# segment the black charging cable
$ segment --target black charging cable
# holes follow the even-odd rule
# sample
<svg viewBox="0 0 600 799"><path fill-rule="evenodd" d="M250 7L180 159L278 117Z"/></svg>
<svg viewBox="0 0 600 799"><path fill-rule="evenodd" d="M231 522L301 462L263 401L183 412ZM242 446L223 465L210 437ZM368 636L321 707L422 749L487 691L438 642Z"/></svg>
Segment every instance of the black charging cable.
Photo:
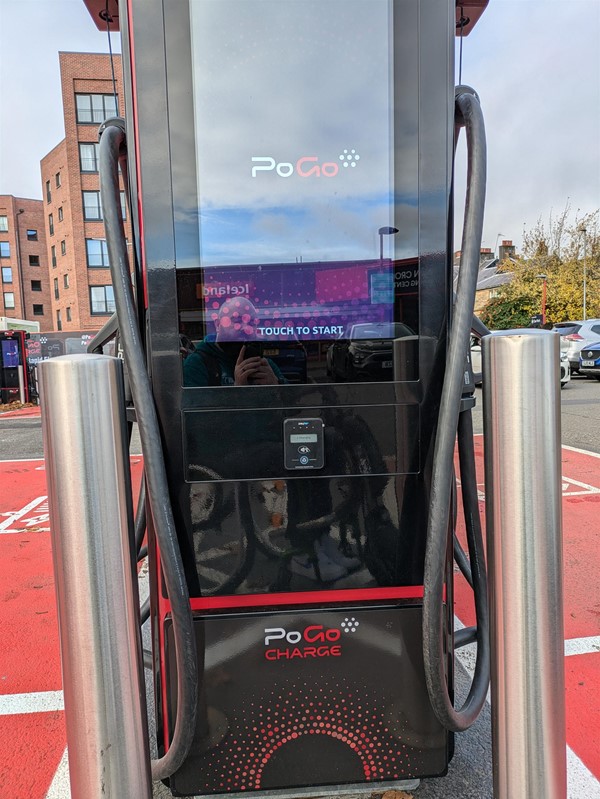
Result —
<svg viewBox="0 0 600 799"><path fill-rule="evenodd" d="M140 435L147 488L146 503L159 545L163 574L171 607L177 672L177 711L174 729L168 750L164 756L152 762L152 776L154 780L164 779L172 774L182 765L190 750L196 726L196 713L199 692L196 646L190 600L171 506L159 425L147 369L130 274L130 268L120 202L119 167L126 177L126 137L124 120L116 118L105 121L100 128L99 167L103 216L120 337ZM136 529L136 544L140 546L146 521L139 514Z"/></svg>
<svg viewBox="0 0 600 799"><path fill-rule="evenodd" d="M443 726L452 731L464 731L477 719L485 702L489 683L489 624L487 608L487 582L474 467L473 430L470 410L461 410L461 400L464 384L465 360L471 334L483 224L486 176L486 147L484 121L477 95L470 87L458 86L455 95L456 126L466 128L468 151L468 176L461 258L435 444L430 506L425 560L423 618L423 651L427 688L435 715ZM443 600L446 576L446 559L454 477L454 453L458 433L462 493L466 519L470 567L475 597L477 632L477 656L474 676L467 698L460 709L455 709L449 693L447 679L447 653L444 648L446 607Z"/></svg>

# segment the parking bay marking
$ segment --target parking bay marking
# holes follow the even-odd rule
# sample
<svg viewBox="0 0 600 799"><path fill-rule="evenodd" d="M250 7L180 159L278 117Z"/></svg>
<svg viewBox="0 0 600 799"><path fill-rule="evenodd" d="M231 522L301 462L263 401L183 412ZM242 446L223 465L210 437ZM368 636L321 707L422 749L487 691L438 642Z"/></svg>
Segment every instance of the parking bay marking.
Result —
<svg viewBox="0 0 600 799"><path fill-rule="evenodd" d="M600 494L600 488L572 478L563 476L561 480L562 495L568 497ZM485 502L484 483L477 483L478 500L482 502ZM457 479L457 485L460 489L461 483Z"/></svg>
<svg viewBox="0 0 600 799"><path fill-rule="evenodd" d="M33 500L20 510L8 513L6 519L0 523L0 534L16 534L26 532L47 532L50 530L49 523L49 514L47 496L42 496ZM22 522L16 529L11 529L17 520ZM34 510L38 511L35 515L27 516Z"/></svg>

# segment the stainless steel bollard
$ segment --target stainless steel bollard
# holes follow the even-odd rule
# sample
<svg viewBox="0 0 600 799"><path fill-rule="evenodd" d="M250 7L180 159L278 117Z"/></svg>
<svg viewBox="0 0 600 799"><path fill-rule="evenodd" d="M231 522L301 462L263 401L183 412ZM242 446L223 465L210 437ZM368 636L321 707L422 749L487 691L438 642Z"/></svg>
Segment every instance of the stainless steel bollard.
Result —
<svg viewBox="0 0 600 799"><path fill-rule="evenodd" d="M152 791L138 604L136 567L128 532L131 521L130 484L123 393L122 364L118 359L100 355L72 355L49 360L39 364L44 444L49 495L55 580L58 607L71 792L74 799L150 799Z"/></svg>
<svg viewBox="0 0 600 799"><path fill-rule="evenodd" d="M566 765L562 559L559 335L548 331L518 330L493 334L483 339L486 518L490 583L492 681L492 740L494 764L494 798L499 799L566 799Z"/></svg>

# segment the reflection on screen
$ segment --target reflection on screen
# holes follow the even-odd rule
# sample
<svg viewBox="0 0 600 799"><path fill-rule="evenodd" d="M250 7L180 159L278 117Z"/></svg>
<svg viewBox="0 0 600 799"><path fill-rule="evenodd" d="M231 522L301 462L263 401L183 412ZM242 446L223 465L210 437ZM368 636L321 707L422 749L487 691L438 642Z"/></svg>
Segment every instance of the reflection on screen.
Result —
<svg viewBox="0 0 600 799"><path fill-rule="evenodd" d="M236 267L178 271L178 303L182 338L195 342L193 352L185 352L184 385L252 385L263 381L255 376L240 384L241 359L264 359L279 383L382 381L397 379L416 379L418 316L418 270L416 262L369 261L351 263L302 263L302 270L293 264L242 265ZM401 351L405 363L402 374L393 366ZM401 339L407 345L400 349L393 344Z"/></svg>
<svg viewBox="0 0 600 799"><path fill-rule="evenodd" d="M195 345L184 352L184 385L257 385L267 381L283 383L372 381L395 380L393 340L418 334L418 147L417 56L414 29L418 21L414 0L229 0L190 0L197 208L181 209L175 224L196 220L198 264L185 252L180 252L178 278L180 334ZM417 364L414 346L410 358Z"/></svg>
<svg viewBox="0 0 600 799"><path fill-rule="evenodd" d="M3 367L8 368L18 367L19 363L19 349L17 340L4 340L1 342L2 346L2 363Z"/></svg>

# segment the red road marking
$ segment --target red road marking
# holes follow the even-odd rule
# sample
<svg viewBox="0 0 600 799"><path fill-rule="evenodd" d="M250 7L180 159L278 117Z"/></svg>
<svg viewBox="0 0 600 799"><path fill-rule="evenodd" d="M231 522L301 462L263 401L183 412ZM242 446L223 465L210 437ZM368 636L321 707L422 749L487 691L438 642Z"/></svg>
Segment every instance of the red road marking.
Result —
<svg viewBox="0 0 600 799"><path fill-rule="evenodd" d="M14 418L37 417L41 416L41 410L40 406L34 406L32 407L24 408L20 408L15 410L9 411L5 411L0 414L0 418Z"/></svg>
<svg viewBox="0 0 600 799"><path fill-rule="evenodd" d="M600 459L589 454L562 449L563 490L564 614L565 638L570 639L600 635L600 580L598 576L600 560ZM574 752L599 780L600 773L600 652L586 655L570 655L565 660L567 727L567 740ZM476 623L471 591L462 575L458 575L455 584L455 612L466 626ZM479 487L483 492L483 440L479 436L475 442L476 464ZM461 517L462 508L459 514L459 537L465 547L464 524ZM485 520L485 502L480 499L481 516Z"/></svg>
<svg viewBox="0 0 600 799"><path fill-rule="evenodd" d="M0 749L0 796L4 799L44 799L61 759L65 747L66 735L64 724L64 712L55 712L8 716L2 716L2 745Z"/></svg>
<svg viewBox="0 0 600 799"><path fill-rule="evenodd" d="M595 654L573 655L565 658L566 707L567 713L567 738L572 749L596 777L600 777L600 652Z"/></svg>
<svg viewBox="0 0 600 799"><path fill-rule="evenodd" d="M29 461L0 462L0 623L3 644L0 648L0 695L62 690L58 629L47 507L44 460ZM14 799L44 799L62 756L66 743L63 711L2 716L0 722L3 735L0 750L0 797ZM139 488L142 458L135 456L132 460L133 483L136 495Z"/></svg>
<svg viewBox="0 0 600 799"><path fill-rule="evenodd" d="M3 632L3 646L0 650L0 694L59 690L61 686L55 601L49 537L42 501L17 518L6 515L21 511L34 499L43 497L46 492L44 467L41 461L0 462L0 526L11 532L0 536L0 620ZM600 510L600 492L588 492L580 483L600 490L600 459L563 449L563 470L568 484L564 490L563 521L565 548L565 629L567 638L600 635L600 590L597 575L600 552L597 518ZM0 796L15 799L43 799L62 755L65 743L63 713L57 712L2 717L4 743L0 757ZM600 778L600 745L597 732L600 727L600 658L599 654L573 655L566 658L568 744L595 775ZM473 623L472 602L464 581L460 577L456 582L455 602L457 614L466 625ZM476 439L476 456L479 479L483 484L482 440ZM133 483L137 493L142 458L133 458ZM31 751L36 753L33 769ZM479 505L484 512L484 500Z"/></svg>

